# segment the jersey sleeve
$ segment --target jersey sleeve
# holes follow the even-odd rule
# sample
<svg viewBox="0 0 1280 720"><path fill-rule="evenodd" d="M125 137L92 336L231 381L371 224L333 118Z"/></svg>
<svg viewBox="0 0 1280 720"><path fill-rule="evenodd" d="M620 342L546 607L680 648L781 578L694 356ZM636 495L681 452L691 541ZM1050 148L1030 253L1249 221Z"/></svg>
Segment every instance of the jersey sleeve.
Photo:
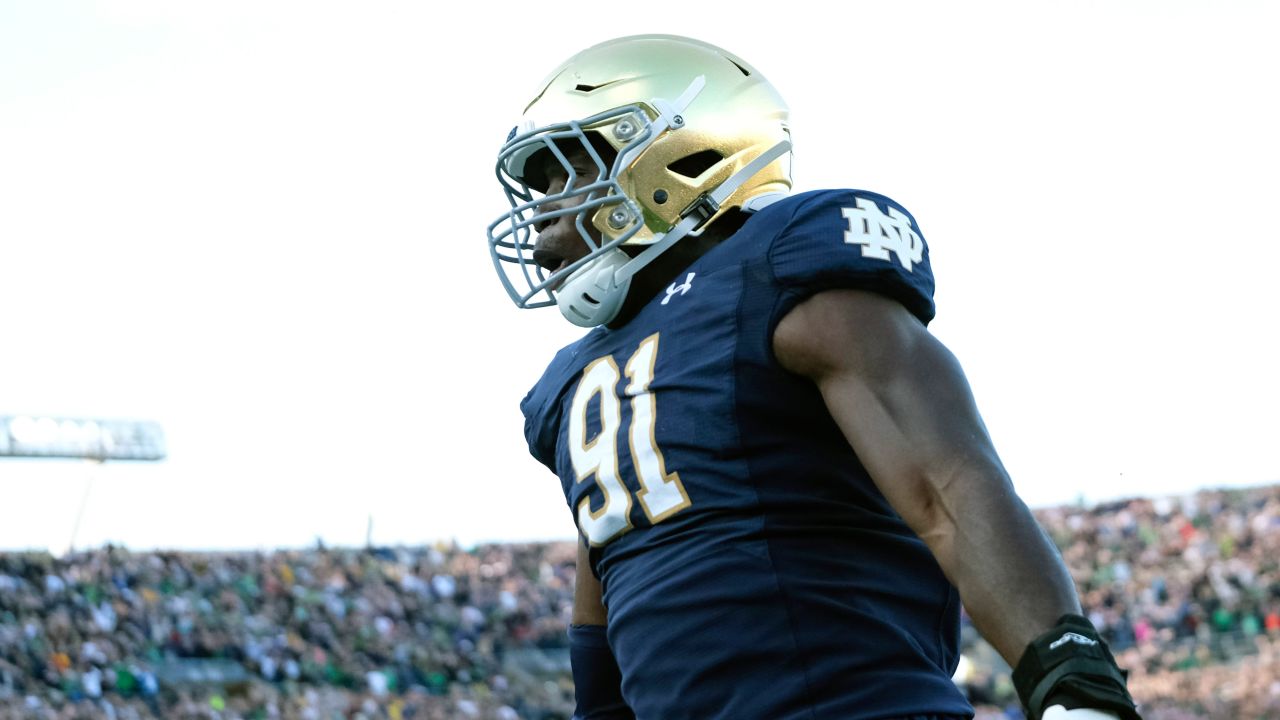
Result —
<svg viewBox="0 0 1280 720"><path fill-rule="evenodd" d="M524 431L530 453L535 459L553 472L556 472L555 460L556 438L553 425L546 418L545 406L541 404L537 386L519 404L525 418Z"/></svg>
<svg viewBox="0 0 1280 720"><path fill-rule="evenodd" d="M549 365L542 376L519 404L525 419L524 432L530 453L535 459L556 474L556 454L559 431L558 391L563 385L567 376L566 366L572 355L571 346L561 350Z"/></svg>
<svg viewBox="0 0 1280 720"><path fill-rule="evenodd" d="M809 296L828 289L862 289L879 293L899 301L923 323L927 324L934 316L934 279L929 260L929 250L914 218L899 204L884 196L860 190L841 190L816 193L803 198L771 244L769 258L775 276L786 292L784 301L775 314L775 320Z"/></svg>
<svg viewBox="0 0 1280 720"><path fill-rule="evenodd" d="M525 418L524 431L531 455L554 473L558 474L556 462L561 422L561 400L568 387L577 382L580 364L575 364L584 338L560 349L544 371L541 377L520 403L520 409Z"/></svg>

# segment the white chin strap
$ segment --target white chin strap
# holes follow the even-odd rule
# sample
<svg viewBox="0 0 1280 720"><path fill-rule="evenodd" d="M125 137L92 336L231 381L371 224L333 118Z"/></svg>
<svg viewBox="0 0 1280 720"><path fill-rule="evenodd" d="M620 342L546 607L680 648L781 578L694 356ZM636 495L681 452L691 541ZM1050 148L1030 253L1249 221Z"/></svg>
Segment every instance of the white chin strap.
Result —
<svg viewBox="0 0 1280 720"><path fill-rule="evenodd" d="M556 302L562 314L570 322L581 327L590 328L605 324L616 318L629 289L632 277L678 241L699 227L719 210L721 204L749 179L792 148L789 141L782 141L738 171L698 203L668 233L655 233L655 240L633 259L618 247L604 253L570 275L556 295ZM748 204L747 209L759 209Z"/></svg>

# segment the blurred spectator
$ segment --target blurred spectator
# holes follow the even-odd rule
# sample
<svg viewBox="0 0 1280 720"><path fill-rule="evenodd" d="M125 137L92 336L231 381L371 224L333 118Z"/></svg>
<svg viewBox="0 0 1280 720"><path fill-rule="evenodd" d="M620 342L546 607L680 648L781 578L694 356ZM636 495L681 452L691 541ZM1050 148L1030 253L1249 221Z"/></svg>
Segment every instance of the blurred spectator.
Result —
<svg viewBox="0 0 1280 720"><path fill-rule="evenodd" d="M1061 550L1080 592L1084 609L1130 674L1130 685L1148 720L1164 718L1280 718L1280 552L1280 486L1238 490L1210 490L1183 497L1126 500L1093 507L1062 507L1036 511L1037 518ZM996 670L978 691L1010 702L1013 696L994 687L1007 680L1008 668L975 639L965 652L984 657Z"/></svg>
<svg viewBox="0 0 1280 720"><path fill-rule="evenodd" d="M417 548L291 550L266 553L134 553L111 546L62 558L33 553L0 554L0 718L220 718L352 718L404 720L456 718L552 720L571 716L572 698L565 634L571 612L575 550L572 543L482 546L468 551L448 544ZM1037 511L1038 519L1063 552L1089 615L1114 649L1149 720L1280 717L1280 486ZM1005 664L966 626L963 682L981 718L1020 718Z"/></svg>
<svg viewBox="0 0 1280 720"><path fill-rule="evenodd" d="M563 649L572 600L574 547L568 544L486 546L469 552L447 545L415 549L281 551L273 553L131 553L114 546L59 559L32 553L0 555L0 718L19 711L22 717L326 717L407 718L436 717L567 718L572 711L572 689L559 667L551 673L522 670L514 651L531 648ZM160 680L182 663L208 674L230 666L244 669L240 676L258 678L247 690Z"/></svg>

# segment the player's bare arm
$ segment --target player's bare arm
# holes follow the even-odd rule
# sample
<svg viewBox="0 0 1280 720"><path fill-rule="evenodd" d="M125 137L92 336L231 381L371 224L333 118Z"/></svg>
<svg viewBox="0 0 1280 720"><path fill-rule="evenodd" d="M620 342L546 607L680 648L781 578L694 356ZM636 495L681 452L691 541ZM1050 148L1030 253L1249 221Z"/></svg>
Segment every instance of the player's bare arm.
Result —
<svg viewBox="0 0 1280 720"><path fill-rule="evenodd" d="M635 720L635 715L621 695L621 673L607 641L606 612L602 599L601 584L590 568L589 550L586 542L580 538L578 545L574 606L569 634L571 663L575 684L576 707L573 720Z"/></svg>
<svg viewBox="0 0 1280 720"><path fill-rule="evenodd" d="M589 554L586 543L580 540L578 543L576 577L572 618L572 625L606 625L607 617L605 608L602 601L602 589L599 581L590 569Z"/></svg>
<svg viewBox="0 0 1280 720"><path fill-rule="evenodd" d="M821 293L798 305L779 322L773 340L777 358L787 369L815 380L832 415L885 496L914 531L925 541L961 597L978 630L1014 666L1029 642L1052 626L1062 614L1081 612L1072 581L1057 552L1014 491L983 424L962 371L954 356L898 302L866 291L838 290Z"/></svg>
<svg viewBox="0 0 1280 720"><path fill-rule="evenodd" d="M898 302L864 290L833 290L816 294L784 315L773 335L774 352L783 367L814 380L837 424L890 504L925 542L952 583L979 631L1016 670L1013 677L1025 704L1045 709L1043 718L1137 718L1120 676L1087 621L1066 618L1081 612L1072 581L1060 557L1016 493L988 435L957 359ZM1072 651L1054 648L1079 642L1098 646L1092 657L1078 661L1076 688L1058 687L1047 663L1063 662L1050 656ZM1106 707L1117 714L1095 712L1089 707Z"/></svg>

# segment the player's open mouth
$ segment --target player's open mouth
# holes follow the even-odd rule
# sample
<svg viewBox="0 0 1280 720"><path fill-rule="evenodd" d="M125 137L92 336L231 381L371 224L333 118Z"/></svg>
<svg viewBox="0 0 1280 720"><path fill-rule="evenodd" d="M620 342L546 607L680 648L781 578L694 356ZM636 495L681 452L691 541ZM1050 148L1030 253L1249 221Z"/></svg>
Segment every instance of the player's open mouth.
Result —
<svg viewBox="0 0 1280 720"><path fill-rule="evenodd" d="M570 265L569 259L550 251L538 249L533 252L533 260L542 270L547 278L553 277ZM565 278L560 278L546 287L552 291L557 291Z"/></svg>
<svg viewBox="0 0 1280 720"><path fill-rule="evenodd" d="M566 259L562 259L558 266L557 266L550 272L553 276L566 268L571 263ZM564 277L559 277L549 287L550 290L554 292L559 290L566 278Z"/></svg>

